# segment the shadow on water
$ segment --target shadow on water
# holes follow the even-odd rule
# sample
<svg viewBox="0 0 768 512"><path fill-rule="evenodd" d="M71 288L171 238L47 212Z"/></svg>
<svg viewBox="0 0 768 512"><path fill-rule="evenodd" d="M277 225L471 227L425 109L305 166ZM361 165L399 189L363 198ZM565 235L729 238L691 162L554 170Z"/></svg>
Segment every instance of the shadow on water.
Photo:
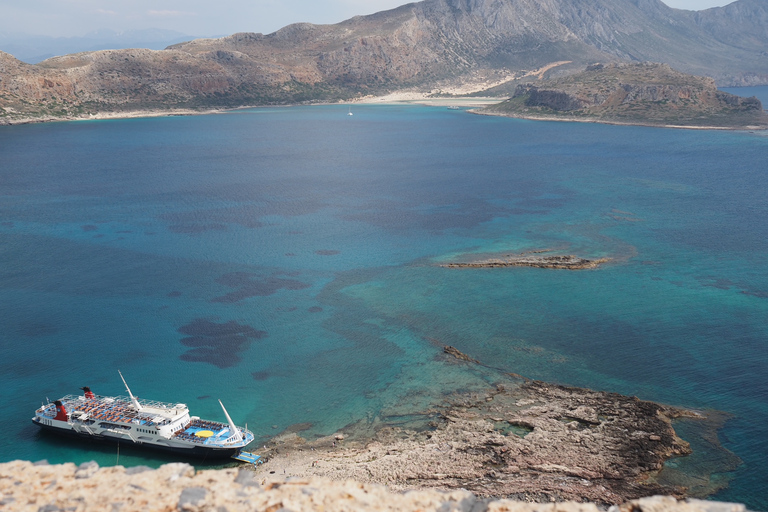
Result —
<svg viewBox="0 0 768 512"><path fill-rule="evenodd" d="M141 448L128 443L75 438L40 429L34 436L34 441L40 444L43 452L52 454L52 460L45 459L52 463L58 463L65 462L56 460L56 454L63 448L69 451L67 462L83 463L92 460L97 462L101 466L114 466L119 465L127 467L141 465L156 468L162 465L172 463L186 463L194 466L198 469L214 469L235 466L241 464L228 458L216 458L194 457L148 448ZM83 455L79 461L72 459L70 450L76 450Z"/></svg>

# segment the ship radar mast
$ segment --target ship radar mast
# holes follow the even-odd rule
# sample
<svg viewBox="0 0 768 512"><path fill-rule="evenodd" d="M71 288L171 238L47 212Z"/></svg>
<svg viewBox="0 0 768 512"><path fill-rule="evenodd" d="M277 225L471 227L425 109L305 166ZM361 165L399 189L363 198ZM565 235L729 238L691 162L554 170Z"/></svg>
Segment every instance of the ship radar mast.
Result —
<svg viewBox="0 0 768 512"><path fill-rule="evenodd" d="M118 370L118 371L127 391L131 401L136 411L138 412L142 410L142 407L138 401L131 392L120 370Z"/></svg>
<svg viewBox="0 0 768 512"><path fill-rule="evenodd" d="M242 435L239 429L235 425L220 399L219 398L219 402L222 408L227 419L230 431L233 435L226 441L239 442L243 440Z"/></svg>

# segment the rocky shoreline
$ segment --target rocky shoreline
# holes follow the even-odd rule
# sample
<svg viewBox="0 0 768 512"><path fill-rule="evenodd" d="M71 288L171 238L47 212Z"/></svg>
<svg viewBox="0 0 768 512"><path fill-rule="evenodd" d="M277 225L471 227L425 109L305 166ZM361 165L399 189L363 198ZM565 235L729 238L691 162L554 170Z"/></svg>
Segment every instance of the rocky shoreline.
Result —
<svg viewBox="0 0 768 512"><path fill-rule="evenodd" d="M572 255L564 255L542 256L536 254L549 251L535 251L532 253L524 253L517 255L508 255L501 258L494 258L471 262L458 262L441 264L440 266L446 268L492 268L526 266L527 267L574 270L593 269L611 260L608 258L602 258L590 260Z"/></svg>
<svg viewBox="0 0 768 512"><path fill-rule="evenodd" d="M312 440L302 438L294 428L275 437L260 451L266 462L254 468L257 481L289 477L307 478L322 477L338 481L352 479L365 484L385 484L392 490L437 489L446 491L465 489L482 498L499 497L538 502L589 501L610 506L646 496L662 494L683 498L689 494L685 487L666 484L659 475L666 460L691 453L688 443L677 436L672 426L674 418L704 418L699 413L645 401L623 395L531 381L517 375L499 373L497 381L484 392L456 393L447 398L445 405L422 412L420 420L401 427L381 421L377 424L357 422L330 436ZM479 365L477 361L450 347L445 347L446 357L456 364Z"/></svg>
<svg viewBox="0 0 768 512"><path fill-rule="evenodd" d="M758 131L768 129L768 127L759 125L729 126L707 125L685 125L668 123L662 124L647 122L626 122L614 120L599 119L557 115L545 115L539 114L535 115L492 112L483 111L483 109L470 109L466 111L472 114L499 117L504 117L534 121L543 121L596 124L604 124L618 126L638 126L673 129L700 130L729 131Z"/></svg>

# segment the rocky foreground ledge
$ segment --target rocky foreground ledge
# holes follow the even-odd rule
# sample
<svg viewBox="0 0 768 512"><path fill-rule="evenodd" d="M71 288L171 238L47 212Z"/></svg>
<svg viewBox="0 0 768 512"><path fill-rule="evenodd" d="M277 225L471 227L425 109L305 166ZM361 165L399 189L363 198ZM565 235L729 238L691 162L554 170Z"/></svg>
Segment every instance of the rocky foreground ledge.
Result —
<svg viewBox="0 0 768 512"><path fill-rule="evenodd" d="M12 512L154 511L215 512L252 511L276 512L393 511L489 512L596 512L600 510L595 504L573 502L540 504L507 500L482 499L465 490L442 491L434 490L420 490L401 493L391 491L386 486L348 481L341 482L319 477L305 478L271 478L260 481L249 468L240 468L196 471L191 465L181 463L167 464L155 470L145 467L125 468L121 466L101 468L95 463L52 465L19 461L0 464L0 510ZM610 508L608 512L746 512L744 505L688 499L682 502L670 496L656 496L630 501Z"/></svg>

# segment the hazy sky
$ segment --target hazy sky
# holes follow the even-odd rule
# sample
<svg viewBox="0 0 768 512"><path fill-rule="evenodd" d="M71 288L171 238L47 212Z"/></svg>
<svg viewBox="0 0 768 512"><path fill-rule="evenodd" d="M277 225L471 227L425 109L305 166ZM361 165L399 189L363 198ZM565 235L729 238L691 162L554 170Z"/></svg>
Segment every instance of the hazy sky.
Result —
<svg viewBox="0 0 768 512"><path fill-rule="evenodd" d="M21 33L56 36L80 36L98 29L127 30L153 28L169 29L196 36L226 35L238 32L256 32L269 33L293 22L335 23L359 14L368 14L402 5L409 0L0 0L0 34ZM727 4L733 0L663 0L670 6L683 9L698 10Z"/></svg>

